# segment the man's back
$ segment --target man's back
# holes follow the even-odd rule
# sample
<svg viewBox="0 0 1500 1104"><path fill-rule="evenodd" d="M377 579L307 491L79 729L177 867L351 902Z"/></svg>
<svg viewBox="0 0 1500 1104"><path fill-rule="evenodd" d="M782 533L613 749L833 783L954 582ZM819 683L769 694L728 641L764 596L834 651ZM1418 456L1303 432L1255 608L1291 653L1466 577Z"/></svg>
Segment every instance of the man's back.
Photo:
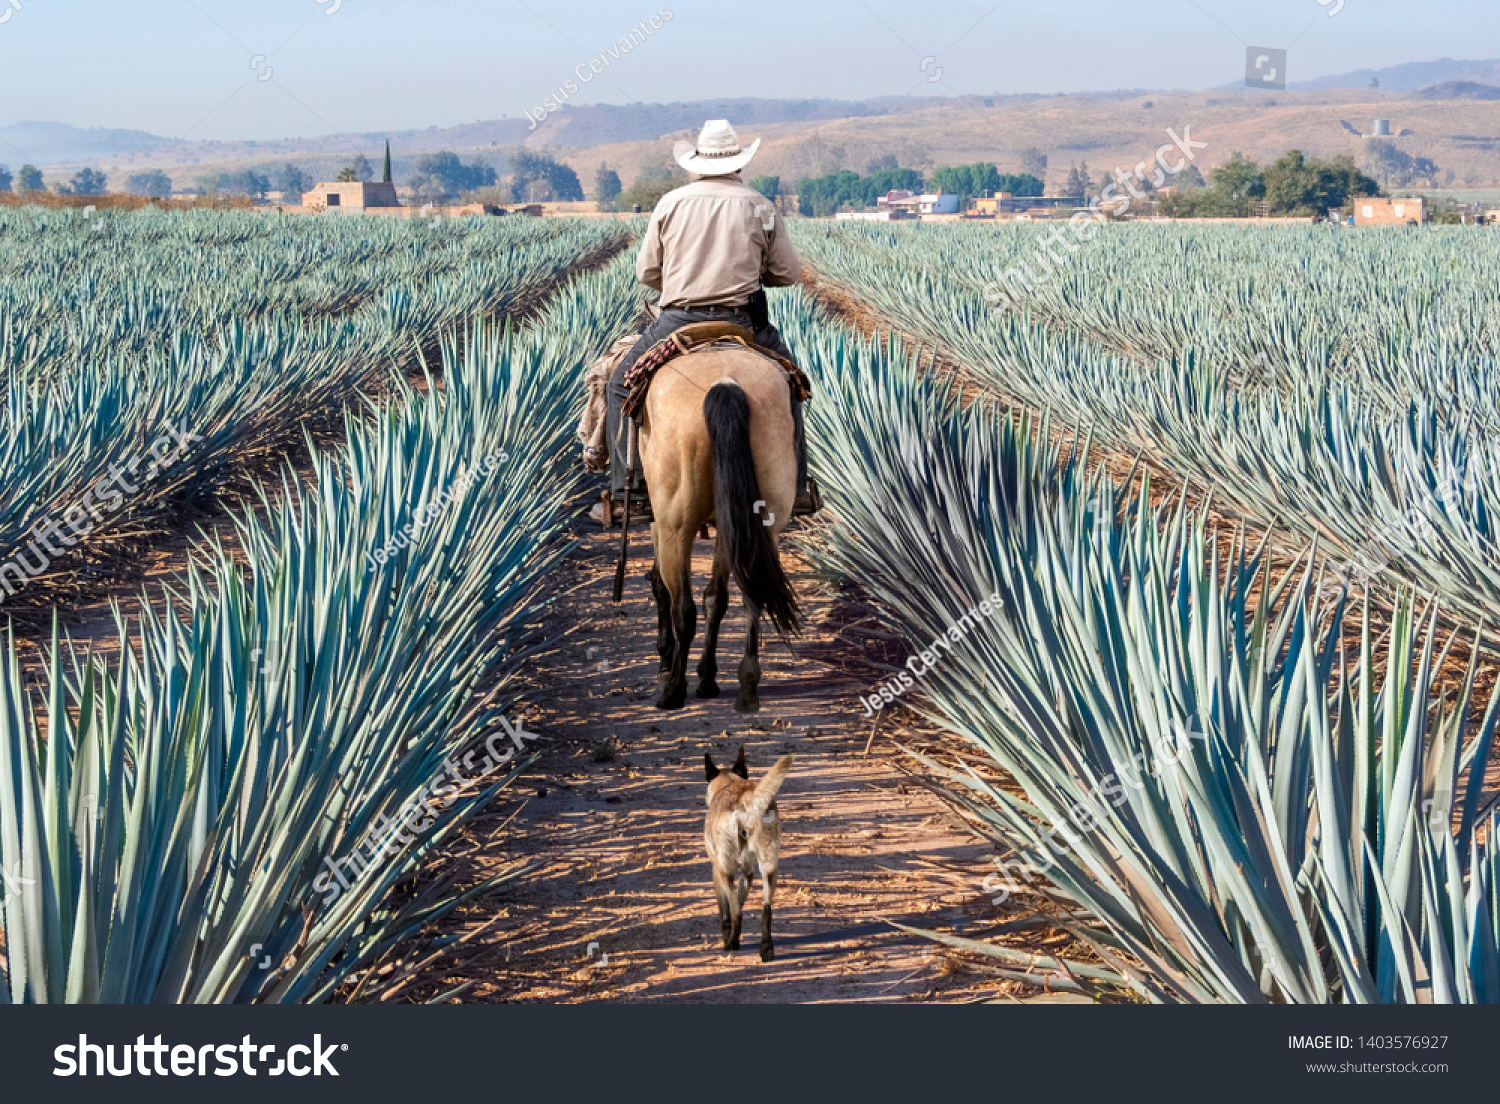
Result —
<svg viewBox="0 0 1500 1104"><path fill-rule="evenodd" d="M707 177L667 193L657 204L636 265L641 282L660 291L662 306L742 306L757 288L787 286L797 281L801 264L775 205L734 176Z"/></svg>

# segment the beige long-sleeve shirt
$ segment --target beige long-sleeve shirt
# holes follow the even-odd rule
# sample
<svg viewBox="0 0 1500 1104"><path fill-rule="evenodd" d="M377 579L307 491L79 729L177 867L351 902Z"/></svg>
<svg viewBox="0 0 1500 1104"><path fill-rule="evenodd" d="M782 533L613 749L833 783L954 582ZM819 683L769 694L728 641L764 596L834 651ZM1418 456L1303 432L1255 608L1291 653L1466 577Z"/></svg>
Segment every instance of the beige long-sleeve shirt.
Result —
<svg viewBox="0 0 1500 1104"><path fill-rule="evenodd" d="M662 307L744 305L756 288L790 286L800 275L800 260L775 204L750 188L737 175L704 178L667 193L656 205L636 264L639 281L660 291Z"/></svg>

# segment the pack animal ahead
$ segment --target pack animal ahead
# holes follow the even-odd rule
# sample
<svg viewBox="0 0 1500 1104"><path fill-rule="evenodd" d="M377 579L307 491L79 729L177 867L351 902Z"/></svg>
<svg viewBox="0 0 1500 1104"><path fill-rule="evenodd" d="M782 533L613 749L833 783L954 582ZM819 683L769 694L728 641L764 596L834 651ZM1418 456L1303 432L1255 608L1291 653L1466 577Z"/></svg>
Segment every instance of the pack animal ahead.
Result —
<svg viewBox="0 0 1500 1104"><path fill-rule="evenodd" d="M640 280L661 292L661 309L653 322L612 369L607 384L606 430L613 487L596 514L609 525L618 493L625 527L633 511L650 518L655 561L649 578L658 605L659 709L679 709L686 701L688 656L697 628L697 606L692 594L691 560L695 536L711 520L717 529L713 568L704 596L706 630L697 693L702 698L718 697L716 642L728 602L728 579L736 580L748 610L749 623L735 709L744 712L758 710L760 620L764 614L784 635L799 631L800 612L779 556L779 536L794 513L816 510L819 496L807 480L800 408L808 389L766 312L764 288L795 283L801 265L774 204L747 187L738 175L760 143L744 149L726 120L708 122L694 147L682 142L676 153L680 165L703 178L666 195L654 211L636 265ZM615 600L623 587L626 536L623 532Z"/></svg>
<svg viewBox="0 0 1500 1104"><path fill-rule="evenodd" d="M688 655L696 633L697 606L691 587L692 551L697 532L712 519L716 535L713 566L704 594L705 642L697 669L699 698L718 697L717 637L728 606L728 580L732 575L741 592L749 618L744 654L738 669L737 712L758 711L760 622L763 614L783 633L796 633L801 625L798 604L780 559L778 539L790 517L795 494L796 466L788 380L778 363L742 346L717 344L676 359L656 375L645 398L639 433L641 463L653 497L651 585L658 604L659 708L674 709L686 703Z"/></svg>
<svg viewBox="0 0 1500 1104"><path fill-rule="evenodd" d="M794 756L784 755L759 782L750 782L742 746L731 769L720 771L707 752L704 759L708 784L705 841L712 868L725 952L740 948L742 913L755 867L759 866L763 887L763 906L760 950L762 962L773 961L772 908L779 857L781 823L775 799L790 770Z"/></svg>

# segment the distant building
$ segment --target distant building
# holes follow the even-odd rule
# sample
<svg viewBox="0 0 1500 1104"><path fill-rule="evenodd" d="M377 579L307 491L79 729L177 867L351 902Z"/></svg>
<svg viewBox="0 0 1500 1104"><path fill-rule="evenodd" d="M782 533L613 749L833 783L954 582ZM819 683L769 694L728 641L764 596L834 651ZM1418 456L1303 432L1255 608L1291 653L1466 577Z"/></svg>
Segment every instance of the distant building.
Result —
<svg viewBox="0 0 1500 1104"><path fill-rule="evenodd" d="M840 211L835 214L835 220L874 221L900 221L916 219L916 215L911 211L900 208L869 211Z"/></svg>
<svg viewBox="0 0 1500 1104"><path fill-rule="evenodd" d="M1352 197L1354 225L1391 225L1420 224L1426 221L1426 201L1424 197L1381 198L1369 197Z"/></svg>
<svg viewBox="0 0 1500 1104"><path fill-rule="evenodd" d="M319 183L302 197L302 207L320 210L338 208L345 210L363 211L370 208L401 207L394 184L356 181Z"/></svg>
<svg viewBox="0 0 1500 1104"><path fill-rule="evenodd" d="M877 209L908 207L916 207L914 192L902 189L897 189L890 191L877 199Z"/></svg>
<svg viewBox="0 0 1500 1104"><path fill-rule="evenodd" d="M924 215L941 214L958 214L958 195L949 193L945 194L941 190L934 194L916 196L920 213Z"/></svg>

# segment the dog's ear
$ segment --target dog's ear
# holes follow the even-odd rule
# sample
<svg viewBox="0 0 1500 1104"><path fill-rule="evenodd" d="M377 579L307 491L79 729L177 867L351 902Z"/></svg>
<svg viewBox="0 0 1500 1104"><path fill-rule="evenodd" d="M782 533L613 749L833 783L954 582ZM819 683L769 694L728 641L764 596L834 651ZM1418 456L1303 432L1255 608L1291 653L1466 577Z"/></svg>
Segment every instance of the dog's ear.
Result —
<svg viewBox="0 0 1500 1104"><path fill-rule="evenodd" d="M748 780L748 773L743 746L739 749L738 755L731 769L736 774L741 778Z"/></svg>
<svg viewBox="0 0 1500 1104"><path fill-rule="evenodd" d="M710 753L705 753L705 762L706 780L710 782L715 779L720 772L713 762Z"/></svg>

